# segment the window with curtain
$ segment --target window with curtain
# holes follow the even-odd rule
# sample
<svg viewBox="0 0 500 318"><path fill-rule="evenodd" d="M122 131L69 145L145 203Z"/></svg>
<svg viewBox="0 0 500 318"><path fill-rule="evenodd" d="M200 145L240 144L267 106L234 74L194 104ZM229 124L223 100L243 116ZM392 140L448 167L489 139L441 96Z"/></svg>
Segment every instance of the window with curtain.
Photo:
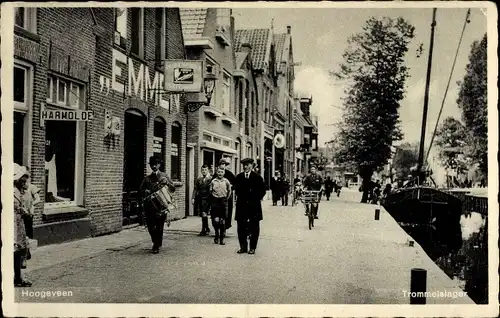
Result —
<svg viewBox="0 0 500 318"><path fill-rule="evenodd" d="M172 180L181 180L181 163L180 159L181 153L180 154L182 126L178 123L174 123L172 126L171 141L171 176Z"/></svg>

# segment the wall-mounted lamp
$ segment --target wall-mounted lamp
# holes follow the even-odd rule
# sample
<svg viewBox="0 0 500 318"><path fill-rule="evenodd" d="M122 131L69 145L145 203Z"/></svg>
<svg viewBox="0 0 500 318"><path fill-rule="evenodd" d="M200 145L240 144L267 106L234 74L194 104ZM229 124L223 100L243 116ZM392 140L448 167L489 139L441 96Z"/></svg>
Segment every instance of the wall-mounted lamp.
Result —
<svg viewBox="0 0 500 318"><path fill-rule="evenodd" d="M188 106L187 110L190 112L195 112L201 108L203 106L210 106L210 104L212 96L215 86L215 82L218 78L213 74L212 67L213 66L207 66L206 69L207 73L204 79L204 90L205 96L207 100L206 104L202 103L190 103Z"/></svg>

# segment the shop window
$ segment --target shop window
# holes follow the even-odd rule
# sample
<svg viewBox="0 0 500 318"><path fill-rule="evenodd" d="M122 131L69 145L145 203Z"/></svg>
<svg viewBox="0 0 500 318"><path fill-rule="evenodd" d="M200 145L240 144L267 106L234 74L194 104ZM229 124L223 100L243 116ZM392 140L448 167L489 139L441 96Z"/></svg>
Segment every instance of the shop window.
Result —
<svg viewBox="0 0 500 318"><path fill-rule="evenodd" d="M154 123L153 150L153 155L161 160L161 165L160 170L165 172L166 148L166 122L162 118L158 117L154 119Z"/></svg>
<svg viewBox="0 0 500 318"><path fill-rule="evenodd" d="M14 9L15 19L15 25L28 31L34 33L36 33L36 8L17 7Z"/></svg>
<svg viewBox="0 0 500 318"><path fill-rule="evenodd" d="M214 168L214 152L212 151L207 150L203 150L203 165L207 165L208 166L211 173L212 174L213 174Z"/></svg>
<svg viewBox="0 0 500 318"><path fill-rule="evenodd" d="M13 140L13 144L14 148L13 155L14 162L20 165L24 165L25 162L24 157L24 146L26 145L25 140L25 125L26 113L17 111L14 111L14 119Z"/></svg>
<svg viewBox="0 0 500 318"><path fill-rule="evenodd" d="M127 38L127 8L115 8L115 31L119 33L122 38Z"/></svg>
<svg viewBox="0 0 500 318"><path fill-rule="evenodd" d="M144 56L144 8L131 8L131 52L135 54L142 59Z"/></svg>
<svg viewBox="0 0 500 318"><path fill-rule="evenodd" d="M85 123L74 121L53 121L47 120L45 123L45 184L46 194L45 203L49 206L72 205L83 204L83 179L84 135ZM47 99L47 109L85 109L85 103L83 99L85 89L83 85L54 75L48 75L49 89Z"/></svg>
<svg viewBox="0 0 500 318"><path fill-rule="evenodd" d="M172 124L171 143L171 178L174 180L181 180L181 163L180 158L181 135L182 127L177 123Z"/></svg>

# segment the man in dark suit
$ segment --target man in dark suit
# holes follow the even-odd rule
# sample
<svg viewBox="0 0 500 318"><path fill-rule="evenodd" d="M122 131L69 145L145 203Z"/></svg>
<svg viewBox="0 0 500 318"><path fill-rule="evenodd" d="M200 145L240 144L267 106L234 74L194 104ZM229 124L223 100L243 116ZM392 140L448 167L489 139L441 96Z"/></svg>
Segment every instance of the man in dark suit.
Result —
<svg viewBox="0 0 500 318"><path fill-rule="evenodd" d="M260 231L260 222L263 218L261 202L266 193L266 190L263 178L252 170L254 160L250 158L246 158L241 161L243 165L244 171L237 175L234 188L236 195L236 212L235 219L237 222L237 229L240 248L237 253L240 254L244 253L255 254ZM250 234L250 248L248 251L248 243L247 239Z"/></svg>
<svg viewBox="0 0 500 318"><path fill-rule="evenodd" d="M175 187L171 179L167 175L167 174L159 170L161 162L157 157L153 156L149 158L149 163L152 173L144 178L140 188L142 196L144 200L144 209L148 230L152 240L153 246L151 252L155 254L159 253L159 249L162 245L164 226L166 219L166 214L159 210L146 198L153 193L157 191L164 186L168 186L170 192L175 192Z"/></svg>

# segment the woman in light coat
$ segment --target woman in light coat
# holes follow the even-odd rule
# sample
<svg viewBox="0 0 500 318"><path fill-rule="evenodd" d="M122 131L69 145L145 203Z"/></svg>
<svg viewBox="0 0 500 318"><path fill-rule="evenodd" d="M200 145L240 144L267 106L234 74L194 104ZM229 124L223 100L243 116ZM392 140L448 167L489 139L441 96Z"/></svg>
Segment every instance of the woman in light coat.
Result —
<svg viewBox="0 0 500 318"><path fill-rule="evenodd" d="M29 216L29 212L26 208L23 197L28 186L29 172L28 174L27 168L14 163L14 283L15 287L30 287L32 283L22 278L21 271L23 258L26 254L28 246L28 242L25 229L24 218Z"/></svg>

